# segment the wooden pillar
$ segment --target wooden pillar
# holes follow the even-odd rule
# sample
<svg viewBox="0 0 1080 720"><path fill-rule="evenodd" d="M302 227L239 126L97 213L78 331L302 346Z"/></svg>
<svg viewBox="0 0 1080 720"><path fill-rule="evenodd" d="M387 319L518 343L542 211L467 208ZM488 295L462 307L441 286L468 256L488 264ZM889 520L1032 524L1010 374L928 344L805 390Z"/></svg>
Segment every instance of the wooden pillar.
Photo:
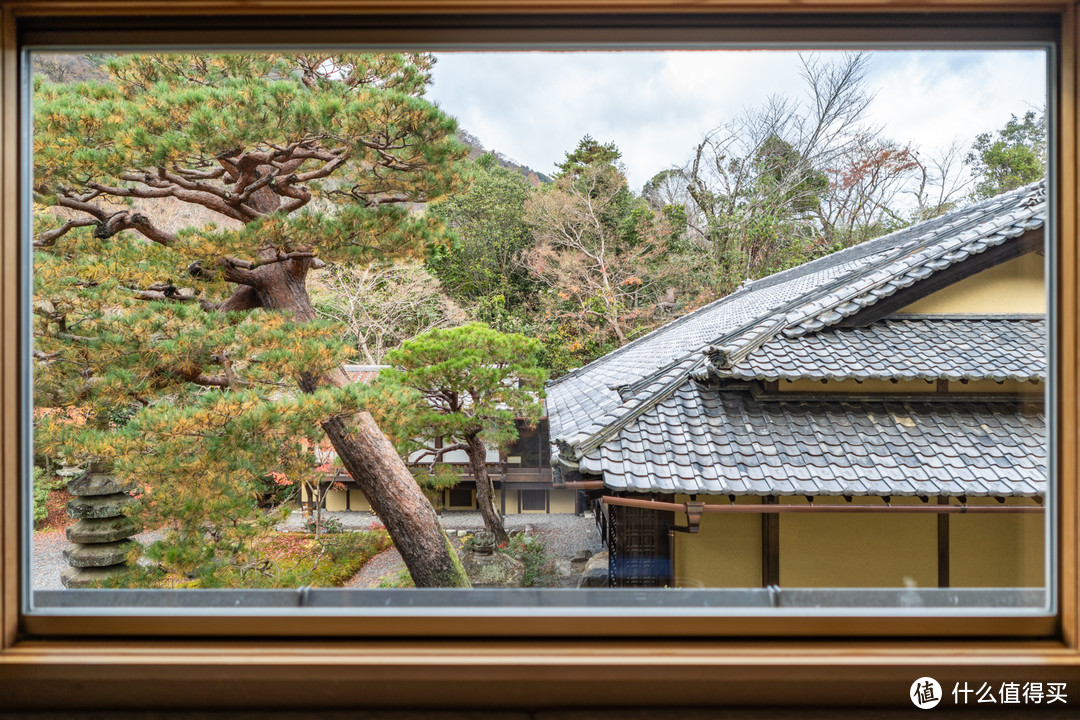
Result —
<svg viewBox="0 0 1080 720"><path fill-rule="evenodd" d="M950 587L950 545L949 514L940 512L937 516L938 587L946 588ZM949 497L939 496L937 500L938 505L949 505Z"/></svg>
<svg viewBox="0 0 1080 720"><path fill-rule="evenodd" d="M779 526L780 518L778 513L762 513L761 517L762 537L762 587L779 586L780 582L779 565ZM778 498L770 495L762 498L762 504L778 504Z"/></svg>

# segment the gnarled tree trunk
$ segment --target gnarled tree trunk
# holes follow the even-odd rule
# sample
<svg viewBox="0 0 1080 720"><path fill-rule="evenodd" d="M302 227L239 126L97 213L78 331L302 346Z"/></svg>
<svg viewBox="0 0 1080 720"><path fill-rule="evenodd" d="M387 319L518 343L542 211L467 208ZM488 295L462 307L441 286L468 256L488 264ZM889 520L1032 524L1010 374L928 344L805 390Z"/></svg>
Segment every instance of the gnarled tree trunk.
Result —
<svg viewBox="0 0 1080 720"><path fill-rule="evenodd" d="M494 505L494 490L492 481L488 474L486 464L486 448L477 435L466 435L467 450L473 475L475 479L476 487L477 506L485 524L486 529L494 535L497 544L508 543L509 538L501 519Z"/></svg>
<svg viewBox="0 0 1080 720"><path fill-rule="evenodd" d="M361 413L348 421L335 417L321 424L348 472L353 478L386 528L406 564L417 587L469 587L469 583L459 559L449 542L433 508L391 443L379 429L369 413ZM257 304L270 309L291 312L295 321L311 321L317 317L306 290L305 277L311 262L308 258L266 264L252 270ZM344 386L350 381L339 368L324 378L303 372L298 380L301 391L308 393L328 384Z"/></svg>

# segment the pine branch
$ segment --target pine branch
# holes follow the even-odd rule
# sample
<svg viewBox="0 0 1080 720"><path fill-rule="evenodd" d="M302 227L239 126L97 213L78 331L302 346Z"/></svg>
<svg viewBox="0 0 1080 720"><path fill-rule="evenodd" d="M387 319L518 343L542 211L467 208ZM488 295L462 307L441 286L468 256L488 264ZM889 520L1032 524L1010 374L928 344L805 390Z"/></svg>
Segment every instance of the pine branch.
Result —
<svg viewBox="0 0 1080 720"><path fill-rule="evenodd" d="M99 224L97 220L88 218L67 220L61 227L41 233L33 242L34 248L43 248L52 247L58 239L74 228L90 226Z"/></svg>
<svg viewBox="0 0 1080 720"><path fill-rule="evenodd" d="M121 179L142 184L137 186L127 187L112 186L94 182L86 183L88 187L110 196L140 198L144 199L172 197L185 202L199 205L230 218L243 222L255 219L258 215L247 216L231 206L225 199L226 191L199 183L200 189L191 189L149 172L139 173L132 172L121 174ZM157 172L171 175L163 170Z"/></svg>

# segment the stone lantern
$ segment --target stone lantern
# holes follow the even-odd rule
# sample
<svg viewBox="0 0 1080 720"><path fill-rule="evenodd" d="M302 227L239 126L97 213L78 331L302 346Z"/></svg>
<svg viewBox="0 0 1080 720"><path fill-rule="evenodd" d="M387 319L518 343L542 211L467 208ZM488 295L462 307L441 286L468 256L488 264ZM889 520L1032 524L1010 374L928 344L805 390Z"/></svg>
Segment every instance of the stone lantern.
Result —
<svg viewBox="0 0 1080 720"><path fill-rule="evenodd" d="M462 559L462 564L473 588L508 587L519 587L523 585L525 567L524 563L504 553L495 552L495 535L485 531L477 532L471 548Z"/></svg>
<svg viewBox="0 0 1080 720"><path fill-rule="evenodd" d="M136 521L126 515L124 509L134 501L126 489L96 463L91 463L87 471L68 482L67 489L75 497L67 503L67 513L77 521L65 530L69 544L62 553L70 566L61 573L61 581L66 588L85 588L96 582L109 579L123 572L127 567L127 556L133 544L130 538L140 531Z"/></svg>

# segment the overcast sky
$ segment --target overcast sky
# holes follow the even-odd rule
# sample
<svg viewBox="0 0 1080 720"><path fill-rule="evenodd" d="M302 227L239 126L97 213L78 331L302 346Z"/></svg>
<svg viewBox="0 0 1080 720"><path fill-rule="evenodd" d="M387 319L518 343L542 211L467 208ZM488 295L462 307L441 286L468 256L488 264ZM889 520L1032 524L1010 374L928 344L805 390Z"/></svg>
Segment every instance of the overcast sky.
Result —
<svg viewBox="0 0 1080 720"><path fill-rule="evenodd" d="M585 133L602 142L614 141L622 152L631 187L637 190L656 172L686 160L703 134L775 94L805 98L797 53L790 51L659 51L650 52L585 52L439 53L428 95L486 146L548 175ZM1043 51L968 51L879 51L872 54L867 84L875 95L868 120L884 127L888 137L930 152L959 138L967 147L977 133L999 129L1013 115L1044 107L1046 94L1046 59ZM819 53L824 60L840 53Z"/></svg>

